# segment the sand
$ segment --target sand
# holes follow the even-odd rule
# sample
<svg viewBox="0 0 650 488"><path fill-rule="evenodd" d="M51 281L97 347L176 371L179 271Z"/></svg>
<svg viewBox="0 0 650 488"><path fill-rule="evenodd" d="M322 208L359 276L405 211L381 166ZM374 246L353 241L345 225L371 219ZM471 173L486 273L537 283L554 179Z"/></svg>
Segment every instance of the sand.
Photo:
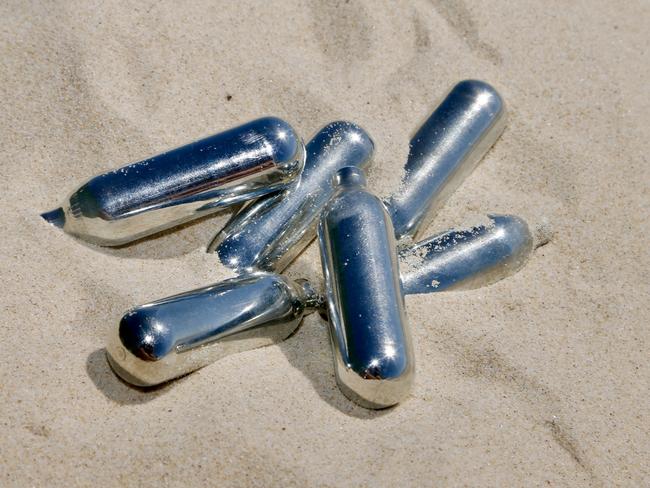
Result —
<svg viewBox="0 0 650 488"><path fill-rule="evenodd" d="M3 2L0 10L1 175L0 188L2 307L0 329L0 486L649 486L649 431L649 187L647 143L650 138L649 45L650 6L647 2L421 1L407 2ZM325 123L341 118L357 122L371 133L378 147L369 178L371 187L384 196L397 186L410 135L453 82L476 77L496 85L509 105L510 117L505 134L431 224L431 233L465 223L471 214L513 213L554 232L518 274L485 289L408 297L407 308L416 346L417 378L411 398L392 410L368 411L348 401L335 385L326 328L319 316L310 316L295 335L280 345L232 356L150 393L128 387L109 370L103 351L107 332L128 307L219 280L231 274L202 251L230 215L228 211L158 237L116 250L93 248L61 233L38 217L89 176L267 114L288 119L306 139ZM321 267L313 244L288 270L291 276L319 279Z"/></svg>

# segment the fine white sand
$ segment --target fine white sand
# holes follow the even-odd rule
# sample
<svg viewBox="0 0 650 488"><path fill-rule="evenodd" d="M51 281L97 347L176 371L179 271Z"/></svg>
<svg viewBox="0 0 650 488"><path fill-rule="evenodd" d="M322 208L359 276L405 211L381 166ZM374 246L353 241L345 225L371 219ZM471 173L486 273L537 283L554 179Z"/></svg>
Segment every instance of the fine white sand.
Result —
<svg viewBox="0 0 650 488"><path fill-rule="evenodd" d="M650 118L649 3L644 1L537 2L478 1L152 2L28 2L10 0L0 5L0 160L2 311L0 327L0 486L547 486L649 486L649 473L649 202L648 149ZM39 218L87 177L266 114L288 119L306 139L329 120L348 119L366 128L377 144L369 185L383 196L397 186L411 134L453 82L476 77L496 85L509 105L510 119L502 138L436 218L430 232L466 223L470 215L511 212L554 231L519 274L481 290L409 297L406 302L417 354L417 378L412 397L394 409L374 413L352 404L336 388L325 324L313 314L286 343L233 356L152 392L139 391L120 382L108 368L103 351L107 331L129 307L219 280L231 274L202 251L229 216L227 212L118 250L94 248L62 234ZM319 279L321 267L313 244L289 269L291 276Z"/></svg>

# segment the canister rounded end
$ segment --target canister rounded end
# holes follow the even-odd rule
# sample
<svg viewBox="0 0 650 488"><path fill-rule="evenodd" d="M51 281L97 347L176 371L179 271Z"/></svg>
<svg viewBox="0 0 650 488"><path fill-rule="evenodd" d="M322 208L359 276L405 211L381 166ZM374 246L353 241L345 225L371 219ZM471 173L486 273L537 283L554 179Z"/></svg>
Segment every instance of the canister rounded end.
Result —
<svg viewBox="0 0 650 488"><path fill-rule="evenodd" d="M135 357L147 361L158 361L170 354L174 350L175 340L172 332L169 328L163 321L157 320L155 313L156 309L151 307L141 307L131 311L124 315L119 324L119 338L124 348L132 353Z"/></svg>
<svg viewBox="0 0 650 488"><path fill-rule="evenodd" d="M409 394L414 381L414 370L413 359L411 355L392 352L393 353L375 358L371 363L362 368L345 367L337 369L337 382L342 392L351 400L365 408L376 409L388 408L397 404L406 398ZM387 346L387 349L395 350Z"/></svg>
<svg viewBox="0 0 650 488"><path fill-rule="evenodd" d="M355 166L345 166L337 171L334 180L334 186L366 186L366 178L363 170Z"/></svg>
<svg viewBox="0 0 650 488"><path fill-rule="evenodd" d="M304 147L302 139L300 137L289 123L277 117L266 117L256 121L261 127L265 127L264 134L267 141L273 149L273 154L275 161L278 166L294 166L297 160L301 166L304 162Z"/></svg>

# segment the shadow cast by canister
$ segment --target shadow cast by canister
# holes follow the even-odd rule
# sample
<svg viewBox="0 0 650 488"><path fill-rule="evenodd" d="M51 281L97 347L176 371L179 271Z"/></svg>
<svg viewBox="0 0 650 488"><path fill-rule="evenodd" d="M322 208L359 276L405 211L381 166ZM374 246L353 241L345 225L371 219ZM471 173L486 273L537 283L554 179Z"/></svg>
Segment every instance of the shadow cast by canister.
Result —
<svg viewBox="0 0 650 488"><path fill-rule="evenodd" d="M372 410L364 408L347 399L337 386L327 328L327 322L316 312L304 318L300 327L286 340L278 345L290 364L301 372L311 383L314 389L323 400L343 413L349 416L361 419L371 419L379 417L391 412L397 407L392 407L380 410Z"/></svg>
<svg viewBox="0 0 650 488"><path fill-rule="evenodd" d="M89 377L97 388L105 397L114 402L121 405L133 405L146 403L158 397L168 391L178 382L183 380L183 378L152 387L144 388L134 386L124 381L116 375L110 366L106 354L106 349L102 348L94 351L88 357L86 361L86 370Z"/></svg>

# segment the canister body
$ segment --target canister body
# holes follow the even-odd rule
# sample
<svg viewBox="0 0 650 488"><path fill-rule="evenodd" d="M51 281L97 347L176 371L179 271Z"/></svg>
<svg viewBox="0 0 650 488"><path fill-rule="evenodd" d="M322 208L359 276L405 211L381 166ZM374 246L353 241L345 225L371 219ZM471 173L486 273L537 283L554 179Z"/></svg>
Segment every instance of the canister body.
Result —
<svg viewBox="0 0 650 488"><path fill-rule="evenodd" d="M370 408L384 408L396 404L408 394L414 377L414 359L401 290L393 227L382 202L364 189L365 181L362 170L346 167L337 172L337 192L322 213L318 230L321 258L325 279L329 324L337 381L344 394L361 405Z"/></svg>
<svg viewBox="0 0 650 488"><path fill-rule="evenodd" d="M111 334L107 347L109 360L115 372L128 382L141 386L150 386L164 382L198 369L227 355L282 341L292 333L299 324L305 312L321 306L320 299L307 282L294 282L280 275L268 273L256 273L227 280L220 283L139 306L126 313Z"/></svg>
<svg viewBox="0 0 650 488"><path fill-rule="evenodd" d="M45 219L69 233L95 244L111 246L121 245L207 214L226 206L254 198L283 188L299 174L304 163L304 151L302 142L290 125L278 118L266 117L155 156L94 177L74 191L61 207L42 215Z"/></svg>
<svg viewBox="0 0 650 488"><path fill-rule="evenodd" d="M374 145L367 133L357 125L342 120L329 124L320 130L306 146L306 160L304 169L300 176L279 194L265 196L246 206L230 220L209 246L208 252L216 252L223 264L236 270L257 269L280 272L315 238L318 216L334 191L332 181L337 170L344 166L365 167L372 156Z"/></svg>
<svg viewBox="0 0 650 488"><path fill-rule="evenodd" d="M387 207L393 222L397 238L420 236L419 231L425 229L440 208L461 183L474 169L480 160L502 133L506 122L505 104L495 89L485 82L474 80L466 80L455 85L439 105L411 139L408 158L399 190L388 199Z"/></svg>

